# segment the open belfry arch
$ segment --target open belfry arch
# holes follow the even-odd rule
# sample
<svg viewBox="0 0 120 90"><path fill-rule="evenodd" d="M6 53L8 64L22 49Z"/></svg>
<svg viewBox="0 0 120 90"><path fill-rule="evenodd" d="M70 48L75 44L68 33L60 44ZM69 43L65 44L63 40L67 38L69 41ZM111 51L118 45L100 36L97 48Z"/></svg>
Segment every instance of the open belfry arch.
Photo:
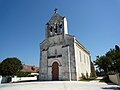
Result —
<svg viewBox="0 0 120 90"><path fill-rule="evenodd" d="M44 41L40 43L40 67L39 76L39 80L80 80L83 75L86 77L90 77L91 70L90 67L90 54L85 47L76 40L75 37L68 34L67 21L65 16L63 17L58 14L57 9L55 9L54 13L50 20L46 23L45 30L45 35L46 37Z"/></svg>
<svg viewBox="0 0 120 90"><path fill-rule="evenodd" d="M46 23L46 38L47 38L57 35L63 35L61 34L65 35L63 34L68 34L67 26L67 22L66 17L63 17L58 14L57 9L55 9L54 15L53 15L49 21L49 22Z"/></svg>

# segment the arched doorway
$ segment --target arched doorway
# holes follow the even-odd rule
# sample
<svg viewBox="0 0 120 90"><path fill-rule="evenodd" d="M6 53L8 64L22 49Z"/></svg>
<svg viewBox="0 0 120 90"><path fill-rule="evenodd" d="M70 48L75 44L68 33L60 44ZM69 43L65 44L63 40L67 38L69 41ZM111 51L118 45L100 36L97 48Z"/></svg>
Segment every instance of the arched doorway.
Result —
<svg viewBox="0 0 120 90"><path fill-rule="evenodd" d="M55 61L52 65L52 80L59 80L59 69L57 61L56 63Z"/></svg>

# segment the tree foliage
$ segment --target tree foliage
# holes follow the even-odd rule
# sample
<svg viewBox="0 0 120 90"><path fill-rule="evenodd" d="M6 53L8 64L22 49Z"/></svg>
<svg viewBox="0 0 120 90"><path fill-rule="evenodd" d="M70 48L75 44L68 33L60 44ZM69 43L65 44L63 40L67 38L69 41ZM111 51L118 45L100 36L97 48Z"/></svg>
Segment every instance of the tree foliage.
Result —
<svg viewBox="0 0 120 90"><path fill-rule="evenodd" d="M101 56L97 56L96 61L94 61L95 64L99 70L100 71L104 71L105 74L112 72L116 73L119 72L120 74L120 50L118 46L116 44L115 49L110 49L105 55Z"/></svg>
<svg viewBox="0 0 120 90"><path fill-rule="evenodd" d="M7 76L11 76L15 75L15 73L22 69L22 64L20 60L18 58L14 57L15 58L7 58L4 60L3 61L0 65L0 75Z"/></svg>

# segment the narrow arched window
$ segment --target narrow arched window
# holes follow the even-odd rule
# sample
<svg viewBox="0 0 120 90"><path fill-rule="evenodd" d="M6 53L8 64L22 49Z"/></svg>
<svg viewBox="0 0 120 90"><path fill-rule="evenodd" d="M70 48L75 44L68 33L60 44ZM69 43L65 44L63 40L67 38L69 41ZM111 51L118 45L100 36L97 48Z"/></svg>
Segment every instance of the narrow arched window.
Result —
<svg viewBox="0 0 120 90"><path fill-rule="evenodd" d="M55 33L57 33L57 25L56 23L54 29Z"/></svg>
<svg viewBox="0 0 120 90"><path fill-rule="evenodd" d="M57 56L57 49L55 49L55 56Z"/></svg>
<svg viewBox="0 0 120 90"><path fill-rule="evenodd" d="M52 29L53 31L53 26L50 26L50 33L51 37L53 34Z"/></svg>
<svg viewBox="0 0 120 90"><path fill-rule="evenodd" d="M62 33L62 25L61 23L59 27L60 29L60 33Z"/></svg>
<svg viewBox="0 0 120 90"><path fill-rule="evenodd" d="M50 32L52 32L52 25L50 28Z"/></svg>

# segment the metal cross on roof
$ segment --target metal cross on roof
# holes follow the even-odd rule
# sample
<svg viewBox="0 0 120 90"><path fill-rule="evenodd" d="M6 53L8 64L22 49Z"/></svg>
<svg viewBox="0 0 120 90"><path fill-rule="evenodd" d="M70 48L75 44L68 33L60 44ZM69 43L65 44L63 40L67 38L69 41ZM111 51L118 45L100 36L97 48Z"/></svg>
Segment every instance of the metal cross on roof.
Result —
<svg viewBox="0 0 120 90"><path fill-rule="evenodd" d="M58 9L56 8L54 9L55 13L56 13Z"/></svg>

